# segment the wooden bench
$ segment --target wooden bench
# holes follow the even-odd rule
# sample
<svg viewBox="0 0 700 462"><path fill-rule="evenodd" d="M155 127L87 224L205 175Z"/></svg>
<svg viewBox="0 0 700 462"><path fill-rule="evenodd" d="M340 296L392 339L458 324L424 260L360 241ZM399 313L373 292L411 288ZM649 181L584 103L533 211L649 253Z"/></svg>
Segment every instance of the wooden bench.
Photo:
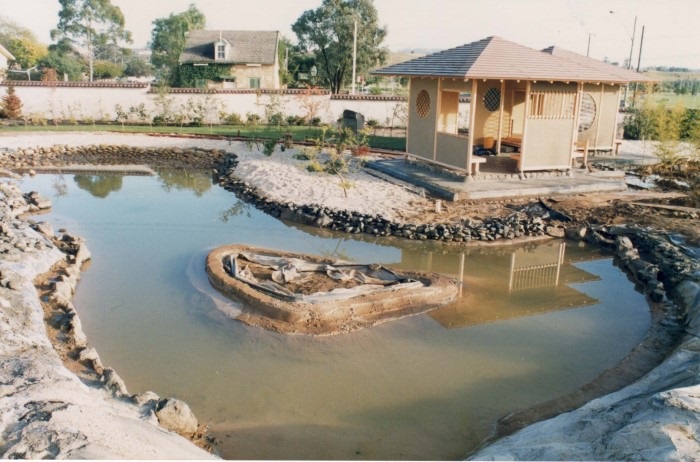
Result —
<svg viewBox="0 0 700 462"><path fill-rule="evenodd" d="M581 159L582 167L587 167L589 144L587 140L586 141L576 142L574 144L571 157L571 163L572 167L574 167L578 159Z"/></svg>
<svg viewBox="0 0 700 462"><path fill-rule="evenodd" d="M522 138L511 136L507 137L505 137L501 139L501 145L505 145L513 147L519 150L521 149L522 145Z"/></svg>

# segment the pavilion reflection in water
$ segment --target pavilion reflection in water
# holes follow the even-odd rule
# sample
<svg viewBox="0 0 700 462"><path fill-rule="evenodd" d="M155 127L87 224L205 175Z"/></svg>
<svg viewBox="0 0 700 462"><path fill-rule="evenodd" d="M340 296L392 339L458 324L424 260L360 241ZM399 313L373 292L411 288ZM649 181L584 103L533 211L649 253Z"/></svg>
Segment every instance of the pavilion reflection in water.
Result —
<svg viewBox="0 0 700 462"><path fill-rule="evenodd" d="M430 316L446 328L455 328L516 318L596 304L598 300L572 288L572 284L600 280L598 276L576 267L574 263L601 258L598 254L573 248L567 248L563 242L549 245L539 245L534 250L518 249L496 253L490 252L476 252L464 253L432 251L424 251L417 249L402 249L402 266L448 274L463 282L460 298L455 303L431 312Z"/></svg>

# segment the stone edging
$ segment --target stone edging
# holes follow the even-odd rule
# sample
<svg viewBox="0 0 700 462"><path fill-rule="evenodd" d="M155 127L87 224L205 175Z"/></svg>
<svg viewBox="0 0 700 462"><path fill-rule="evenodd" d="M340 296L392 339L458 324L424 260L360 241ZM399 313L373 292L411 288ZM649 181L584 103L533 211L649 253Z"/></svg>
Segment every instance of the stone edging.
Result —
<svg viewBox="0 0 700 462"><path fill-rule="evenodd" d="M147 164L153 168L184 169L182 168L212 169L218 164L224 155L224 150L212 149L165 147L137 147L125 145L96 145L78 146L54 145L47 147L38 147L19 149L4 152L0 151L0 168L9 169L20 171L39 170L43 167L61 167L78 164L122 165L127 164L138 165Z"/></svg>
<svg viewBox="0 0 700 462"><path fill-rule="evenodd" d="M219 185L236 194L242 199L276 218L353 234L363 233L376 236L391 236L421 241L431 240L460 243L474 241L492 242L501 239L513 239L523 237L535 237L549 235L559 237L564 237L564 229L551 226L547 226L540 217L533 217L518 213L505 218L494 218L483 220L467 220L461 223L425 224L409 224L390 221L378 215L368 215L342 210L334 210L316 205L300 205L287 202L278 202L268 198L261 192L236 177L235 169L238 163L236 154L229 154L222 161L218 168Z"/></svg>

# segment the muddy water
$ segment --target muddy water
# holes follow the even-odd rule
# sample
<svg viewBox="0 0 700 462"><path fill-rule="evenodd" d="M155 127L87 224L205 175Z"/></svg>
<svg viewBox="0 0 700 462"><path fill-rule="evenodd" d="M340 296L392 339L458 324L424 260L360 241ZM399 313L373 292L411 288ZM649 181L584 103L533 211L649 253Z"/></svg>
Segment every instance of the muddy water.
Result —
<svg viewBox="0 0 700 462"><path fill-rule="evenodd" d="M650 319L647 304L610 260L593 249L551 241L526 247L456 248L389 240L354 239L285 224L237 201L234 195L213 185L205 175L163 174L157 177L41 176L24 180L23 188L36 190L53 198L54 211L42 218L86 238L93 255L92 264L84 274L74 301L91 344L97 348L104 363L117 369L132 393L149 390L186 400L201 420L209 423L223 457L233 459L454 459L463 457L488 435L498 417L572 391L622 359L647 331ZM460 301L441 310L349 334L327 337L286 336L243 325L223 315L217 306L233 312L239 307L212 293L202 271L206 250L227 243L247 244L453 274L464 282Z"/></svg>

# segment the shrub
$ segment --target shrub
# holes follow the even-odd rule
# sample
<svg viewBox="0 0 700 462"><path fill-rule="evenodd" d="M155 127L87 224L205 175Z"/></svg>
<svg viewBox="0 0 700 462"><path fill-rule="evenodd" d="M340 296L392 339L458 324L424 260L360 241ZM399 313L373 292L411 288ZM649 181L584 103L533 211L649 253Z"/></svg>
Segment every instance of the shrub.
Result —
<svg viewBox="0 0 700 462"><path fill-rule="evenodd" d="M304 124L304 120L301 116L291 115L286 118L287 125L291 125L296 126L300 126Z"/></svg>
<svg viewBox="0 0 700 462"><path fill-rule="evenodd" d="M257 114L249 112L246 115L246 120L247 124L252 125L259 124L261 120L261 116Z"/></svg>
<svg viewBox="0 0 700 462"><path fill-rule="evenodd" d="M270 140L265 140L263 143L263 153L267 156L271 156L274 152L277 144L277 140L273 139L268 139Z"/></svg>
<svg viewBox="0 0 700 462"><path fill-rule="evenodd" d="M307 171L315 173L318 172L323 172L324 170L324 166L319 163L316 159L312 159L307 166Z"/></svg>
<svg viewBox="0 0 700 462"><path fill-rule="evenodd" d="M25 122L25 126L27 124L42 126L47 125L47 120L42 113L34 112L36 113L31 113L22 117Z"/></svg>
<svg viewBox="0 0 700 462"><path fill-rule="evenodd" d="M269 116L267 121L269 125L275 126L279 126L284 125L284 124L286 120L284 116L281 112L278 112L274 113Z"/></svg>
<svg viewBox="0 0 700 462"><path fill-rule="evenodd" d="M368 119L366 122L367 127L368 127L372 129L376 129L379 125L379 121L376 119Z"/></svg>
<svg viewBox="0 0 700 462"><path fill-rule="evenodd" d="M314 117L310 119L310 124L315 127L317 127L321 125L321 118L319 117Z"/></svg>
<svg viewBox="0 0 700 462"><path fill-rule="evenodd" d="M299 152L295 153L292 157L298 160L304 160L315 161L318 151L315 149L307 147L302 147Z"/></svg>
<svg viewBox="0 0 700 462"><path fill-rule="evenodd" d="M227 124L234 125L244 125L244 121L240 115L236 113L232 113L225 115L223 118Z"/></svg>
<svg viewBox="0 0 700 462"><path fill-rule="evenodd" d="M1 112L3 117L11 119L17 119L21 117L22 113L22 103L19 97L16 95L14 86L10 84L7 88L6 94L2 99L2 105Z"/></svg>

